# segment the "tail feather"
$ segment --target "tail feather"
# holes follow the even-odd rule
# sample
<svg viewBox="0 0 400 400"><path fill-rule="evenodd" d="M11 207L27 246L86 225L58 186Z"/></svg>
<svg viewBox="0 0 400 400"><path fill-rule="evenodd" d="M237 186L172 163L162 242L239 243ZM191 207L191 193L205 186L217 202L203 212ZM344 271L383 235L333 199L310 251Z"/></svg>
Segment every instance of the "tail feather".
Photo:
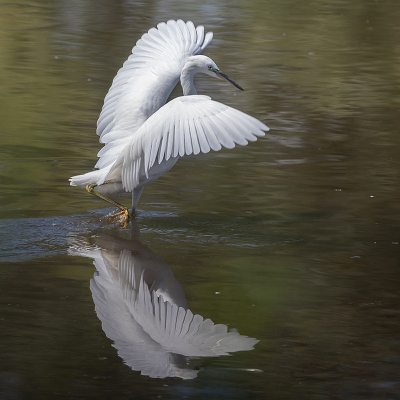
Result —
<svg viewBox="0 0 400 400"><path fill-rule="evenodd" d="M104 169L97 170L80 175L74 176L69 179L71 187L72 186L85 186L92 183L97 183L100 179L104 178L107 173L109 169L110 168L102 168Z"/></svg>

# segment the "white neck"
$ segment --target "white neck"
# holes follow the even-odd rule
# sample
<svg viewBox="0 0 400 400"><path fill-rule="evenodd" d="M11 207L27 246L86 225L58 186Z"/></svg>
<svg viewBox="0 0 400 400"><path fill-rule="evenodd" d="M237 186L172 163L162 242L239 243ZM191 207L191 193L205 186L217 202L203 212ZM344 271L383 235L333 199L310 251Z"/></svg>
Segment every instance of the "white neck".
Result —
<svg viewBox="0 0 400 400"><path fill-rule="evenodd" d="M183 95L185 96L190 95L196 95L197 93L196 89L193 82L194 78L195 73L196 74L198 67L189 62L187 62L183 68L181 74L180 80L183 91Z"/></svg>

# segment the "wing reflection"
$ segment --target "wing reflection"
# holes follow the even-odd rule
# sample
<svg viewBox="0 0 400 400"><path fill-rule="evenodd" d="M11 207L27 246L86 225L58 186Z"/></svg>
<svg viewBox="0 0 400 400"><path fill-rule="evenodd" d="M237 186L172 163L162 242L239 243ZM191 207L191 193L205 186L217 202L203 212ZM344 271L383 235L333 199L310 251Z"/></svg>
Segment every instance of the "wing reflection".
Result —
<svg viewBox="0 0 400 400"><path fill-rule="evenodd" d="M198 314L194 315L188 307L183 288L175 278L169 266L141 242L138 227L134 224L130 240L119 237L103 236L95 238L95 246L82 239L78 239L71 243L70 252L93 258L97 270L90 284L97 315L107 336L113 341L119 355L129 367L151 377L157 378L178 377L185 379L194 379L198 372L190 363L191 357L206 357L219 356L242 350L252 350L258 340L241 335L236 332L228 332L227 325L215 324L209 319L205 319Z"/></svg>

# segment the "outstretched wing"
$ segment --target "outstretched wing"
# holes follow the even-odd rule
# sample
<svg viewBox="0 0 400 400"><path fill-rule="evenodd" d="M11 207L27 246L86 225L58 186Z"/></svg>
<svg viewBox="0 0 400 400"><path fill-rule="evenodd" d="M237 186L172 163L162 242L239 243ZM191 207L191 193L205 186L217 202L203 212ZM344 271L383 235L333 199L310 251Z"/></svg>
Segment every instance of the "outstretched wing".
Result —
<svg viewBox="0 0 400 400"><path fill-rule="evenodd" d="M267 126L258 120L242 112L218 102L213 101L207 96L196 95L179 97L169 102L147 120L130 140L129 144L125 147L112 167L110 173L122 164L122 183L125 191L131 191L138 185L140 176L144 172L148 176L149 169L156 163L160 164L164 161L168 161L171 157L202 153L207 153L211 150L218 151L223 147L232 149L236 144L245 145L250 141L256 141L257 136L265 136L264 131L270 130Z"/></svg>
<svg viewBox="0 0 400 400"><path fill-rule="evenodd" d="M118 72L108 93L105 98L103 107L97 123L97 132L102 143L108 143L135 131L144 121L164 104L173 89L179 81L181 71L188 57L200 54L212 39L213 34L209 32L205 35L203 26L195 27L191 21L185 22L181 20L176 21L171 20L166 23L159 23L156 28L150 29L135 45L130 56Z"/></svg>

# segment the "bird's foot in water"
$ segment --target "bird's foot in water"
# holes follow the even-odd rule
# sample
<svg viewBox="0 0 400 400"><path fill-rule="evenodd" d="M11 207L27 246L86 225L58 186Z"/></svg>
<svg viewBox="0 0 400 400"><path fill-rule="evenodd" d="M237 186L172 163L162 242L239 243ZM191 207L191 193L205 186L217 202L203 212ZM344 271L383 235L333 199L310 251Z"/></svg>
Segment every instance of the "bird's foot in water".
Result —
<svg viewBox="0 0 400 400"><path fill-rule="evenodd" d="M129 213L128 209L126 208L115 214L112 214L111 217L120 217L121 225L122 228L126 227L131 219L136 217L136 212L134 209L132 213Z"/></svg>
<svg viewBox="0 0 400 400"><path fill-rule="evenodd" d="M128 224L130 220L131 216L127 208L126 208L124 209L123 209L119 212L109 215L112 217L119 217L121 223L121 227L126 227Z"/></svg>

